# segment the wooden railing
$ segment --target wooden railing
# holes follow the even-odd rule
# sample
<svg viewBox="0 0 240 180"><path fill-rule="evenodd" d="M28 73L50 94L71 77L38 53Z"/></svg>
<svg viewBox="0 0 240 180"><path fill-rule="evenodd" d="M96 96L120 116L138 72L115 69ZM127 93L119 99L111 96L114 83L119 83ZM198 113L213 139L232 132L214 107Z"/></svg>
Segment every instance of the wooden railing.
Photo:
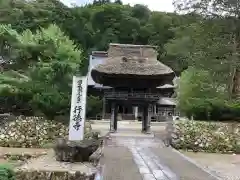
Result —
<svg viewBox="0 0 240 180"><path fill-rule="evenodd" d="M110 91L112 92L109 91L105 92L104 93L104 97L107 99L134 99L153 100L158 101L161 96L160 94L152 93L135 92L128 92Z"/></svg>

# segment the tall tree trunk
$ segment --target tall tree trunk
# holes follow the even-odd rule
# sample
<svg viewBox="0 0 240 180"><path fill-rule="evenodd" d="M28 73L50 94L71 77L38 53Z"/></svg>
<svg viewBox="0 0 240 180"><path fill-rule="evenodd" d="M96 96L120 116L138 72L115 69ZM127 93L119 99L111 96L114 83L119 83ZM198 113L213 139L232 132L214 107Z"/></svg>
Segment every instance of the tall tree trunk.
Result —
<svg viewBox="0 0 240 180"><path fill-rule="evenodd" d="M236 29L240 29L235 26L237 25L233 23L233 27L234 27L235 34L232 34L233 44L233 49L232 51L233 53L231 65L233 65L233 72L232 76L233 78L231 84L232 82L232 90L231 92L233 101L234 100L240 100L240 66L238 65L239 61L239 55L238 51L240 47L240 44L238 43L238 39L240 39L238 32L236 32Z"/></svg>
<svg viewBox="0 0 240 180"><path fill-rule="evenodd" d="M240 68L237 68L235 72L234 78L233 81L233 87L232 91L233 90L232 92L234 99L239 100L240 100Z"/></svg>

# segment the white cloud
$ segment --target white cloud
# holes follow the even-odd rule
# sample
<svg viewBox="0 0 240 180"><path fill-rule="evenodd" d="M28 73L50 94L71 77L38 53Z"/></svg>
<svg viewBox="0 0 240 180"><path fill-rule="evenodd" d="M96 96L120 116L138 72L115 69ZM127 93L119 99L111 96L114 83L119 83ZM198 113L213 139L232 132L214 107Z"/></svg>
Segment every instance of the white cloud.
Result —
<svg viewBox="0 0 240 180"><path fill-rule="evenodd" d="M143 4L148 6L150 10L158 11L173 12L174 10L172 3L172 0L123 0L121 1L125 4L129 4L133 6L133 5L138 4ZM71 4L82 5L92 2L92 0L61 0L62 2L68 6L71 6Z"/></svg>
<svg viewBox="0 0 240 180"><path fill-rule="evenodd" d="M122 0L124 4L128 4L132 5L137 4L143 4L148 6L148 8L154 11L158 11L173 12L174 10L174 8L172 4L172 0Z"/></svg>
<svg viewBox="0 0 240 180"><path fill-rule="evenodd" d="M72 6L72 4L74 4L79 5L77 6L83 5L89 2L91 2L91 0L59 0L62 2L66 5L68 6Z"/></svg>

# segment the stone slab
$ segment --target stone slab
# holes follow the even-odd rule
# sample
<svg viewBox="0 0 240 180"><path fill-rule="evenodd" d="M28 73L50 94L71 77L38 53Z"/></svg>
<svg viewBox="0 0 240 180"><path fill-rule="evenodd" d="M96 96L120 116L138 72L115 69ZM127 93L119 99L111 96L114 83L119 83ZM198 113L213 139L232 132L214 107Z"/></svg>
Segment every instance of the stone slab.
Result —
<svg viewBox="0 0 240 180"><path fill-rule="evenodd" d="M106 180L142 180L141 176L136 165L135 166L131 152L127 149L129 148L123 147L105 146L104 149L104 156L101 160L101 164L105 165L104 166L104 175L103 179Z"/></svg>
<svg viewBox="0 0 240 180"><path fill-rule="evenodd" d="M143 180L156 180L154 176L151 174L144 174L143 176Z"/></svg>

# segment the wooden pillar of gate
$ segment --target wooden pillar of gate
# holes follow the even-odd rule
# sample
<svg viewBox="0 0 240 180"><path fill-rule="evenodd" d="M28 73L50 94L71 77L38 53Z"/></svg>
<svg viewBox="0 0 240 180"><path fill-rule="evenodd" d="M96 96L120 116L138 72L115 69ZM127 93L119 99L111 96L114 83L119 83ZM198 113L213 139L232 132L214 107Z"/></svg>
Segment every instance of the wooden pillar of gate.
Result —
<svg viewBox="0 0 240 180"><path fill-rule="evenodd" d="M143 107L143 112L142 127L142 132L145 133L151 133L151 118L153 114L152 108L152 104L149 104Z"/></svg>
<svg viewBox="0 0 240 180"><path fill-rule="evenodd" d="M116 104L117 103L113 102L111 104L111 111L110 126L110 132L116 132L117 128L117 109Z"/></svg>

